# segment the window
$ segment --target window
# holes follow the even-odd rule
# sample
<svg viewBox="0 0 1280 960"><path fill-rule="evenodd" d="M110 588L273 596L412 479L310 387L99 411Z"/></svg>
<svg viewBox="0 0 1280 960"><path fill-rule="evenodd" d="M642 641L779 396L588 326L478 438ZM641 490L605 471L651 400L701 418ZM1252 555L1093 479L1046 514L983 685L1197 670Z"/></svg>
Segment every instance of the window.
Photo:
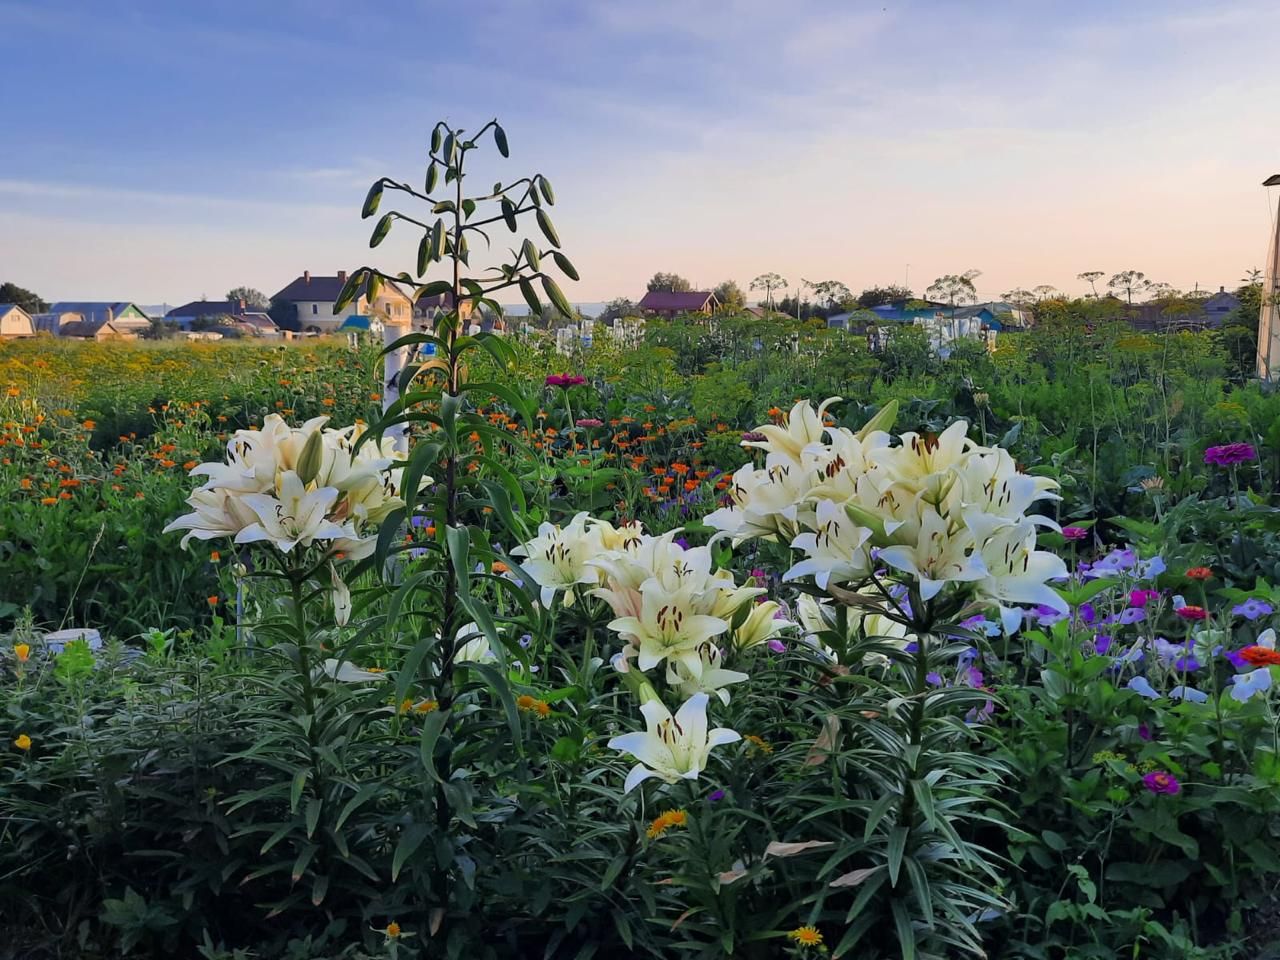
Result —
<svg viewBox="0 0 1280 960"><path fill-rule="evenodd" d="M311 311L313 315L318 314L318 304L313 303L311 306Z"/></svg>

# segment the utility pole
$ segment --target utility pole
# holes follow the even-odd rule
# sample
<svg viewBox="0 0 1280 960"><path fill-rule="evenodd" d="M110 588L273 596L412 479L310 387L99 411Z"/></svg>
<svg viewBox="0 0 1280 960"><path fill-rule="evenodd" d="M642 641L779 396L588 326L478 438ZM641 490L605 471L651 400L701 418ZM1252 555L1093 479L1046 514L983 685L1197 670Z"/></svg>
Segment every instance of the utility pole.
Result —
<svg viewBox="0 0 1280 960"><path fill-rule="evenodd" d="M1272 222L1272 234L1264 270L1257 344L1257 376L1266 383L1280 378L1280 311L1277 306L1277 296L1280 292L1280 205L1278 205ZM1275 174L1263 182L1264 187L1280 186L1280 174Z"/></svg>

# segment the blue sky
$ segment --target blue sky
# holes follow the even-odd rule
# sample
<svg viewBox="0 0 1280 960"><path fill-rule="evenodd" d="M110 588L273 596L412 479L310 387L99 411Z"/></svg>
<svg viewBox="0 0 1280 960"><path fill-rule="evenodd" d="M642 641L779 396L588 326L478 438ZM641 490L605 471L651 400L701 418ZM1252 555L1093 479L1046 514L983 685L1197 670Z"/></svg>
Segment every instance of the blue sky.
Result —
<svg viewBox="0 0 1280 960"><path fill-rule="evenodd" d="M0 101L7 133L0 170L0 275L51 297L179 302L243 283L273 293L304 269L326 274L370 260L394 271L409 266L412 237L370 252L358 207L369 182L382 173L417 181L429 127L439 118L474 128L496 114L509 132L513 157L502 170L545 173L556 186L558 231L584 279L568 293L579 302L638 295L654 270L677 270L704 286L775 269L790 279L840 279L854 288L909 279L918 290L939 274L978 268L984 294L1043 283L1078 292L1082 270L1135 268L1180 287L1229 285L1264 258L1269 218L1262 178L1280 170L1280 73L1273 65L1280 6L1272 2L836 2L832 0L464 0L460 2L248 0L0 0L0 34L9 37Z"/></svg>

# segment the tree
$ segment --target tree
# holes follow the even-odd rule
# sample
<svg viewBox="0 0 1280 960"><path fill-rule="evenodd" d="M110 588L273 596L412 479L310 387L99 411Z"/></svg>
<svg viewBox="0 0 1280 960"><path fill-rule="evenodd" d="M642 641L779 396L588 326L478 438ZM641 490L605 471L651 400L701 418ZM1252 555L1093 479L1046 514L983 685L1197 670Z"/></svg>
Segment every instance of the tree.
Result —
<svg viewBox="0 0 1280 960"><path fill-rule="evenodd" d="M1087 281L1090 285L1092 290L1092 294L1095 299L1098 297L1096 286L1096 281L1100 279L1105 275L1103 271L1092 270L1083 272L1077 275L1077 279Z"/></svg>
<svg viewBox="0 0 1280 960"><path fill-rule="evenodd" d="M1020 287L1017 287L1005 292L1001 295L1001 299L1020 307L1026 307L1036 302L1036 297L1033 292Z"/></svg>
<svg viewBox="0 0 1280 960"><path fill-rule="evenodd" d="M258 290L244 286L240 286L230 289L226 295L226 300L234 303L240 300L244 300L246 307L261 310L269 307L268 298Z"/></svg>
<svg viewBox="0 0 1280 960"><path fill-rule="evenodd" d="M1059 298L1061 294L1053 285L1041 284L1033 288L1031 292L1034 294L1036 300L1040 301Z"/></svg>
<svg viewBox="0 0 1280 960"><path fill-rule="evenodd" d="M1151 285L1142 272L1130 269L1115 274L1108 281L1107 286L1114 291L1123 291L1128 304L1132 305L1134 293L1145 289Z"/></svg>
<svg viewBox="0 0 1280 960"><path fill-rule="evenodd" d="M949 303L953 318L957 304L977 302L977 293L973 281L981 272L971 269L962 274L952 275L945 275L937 279L926 289L926 296Z"/></svg>
<svg viewBox="0 0 1280 960"><path fill-rule="evenodd" d="M687 292L692 290L692 285L687 279L675 273L658 272L648 281L647 290L652 291Z"/></svg>
<svg viewBox="0 0 1280 960"><path fill-rule="evenodd" d="M899 301L905 301L913 299L914 295L912 290L905 286L893 285L882 287L877 286L864 289L857 299L858 306L867 309Z"/></svg>
<svg viewBox="0 0 1280 960"><path fill-rule="evenodd" d="M714 289L714 293L721 307L726 310L741 311L745 306L746 298L744 293L734 280L725 280Z"/></svg>
<svg viewBox="0 0 1280 960"><path fill-rule="evenodd" d="M814 281L802 280L803 284L812 290L817 303L828 310L833 310L843 303L853 299L852 293L846 285L838 281Z"/></svg>
<svg viewBox="0 0 1280 960"><path fill-rule="evenodd" d="M625 297L618 297L606 303L603 310L597 319L603 322L610 322L623 317L638 315L638 309L633 301Z"/></svg>
<svg viewBox="0 0 1280 960"><path fill-rule="evenodd" d="M36 294L11 282L4 282L0 287L0 303L13 303L28 313L33 314L44 312L47 304Z"/></svg>
<svg viewBox="0 0 1280 960"><path fill-rule="evenodd" d="M751 290L763 290L765 305L770 310L774 310L774 302L772 294L773 290L785 290L788 281L776 272L770 272L757 276L749 285Z"/></svg>

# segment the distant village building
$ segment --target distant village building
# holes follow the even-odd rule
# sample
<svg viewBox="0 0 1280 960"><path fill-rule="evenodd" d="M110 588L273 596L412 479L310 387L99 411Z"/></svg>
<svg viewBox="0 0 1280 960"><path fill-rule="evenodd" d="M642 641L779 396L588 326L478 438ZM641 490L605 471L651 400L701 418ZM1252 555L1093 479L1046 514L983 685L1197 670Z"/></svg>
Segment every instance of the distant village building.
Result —
<svg viewBox="0 0 1280 960"><path fill-rule="evenodd" d="M226 328L241 336L278 336L279 332L275 323L267 313L249 308L244 299L233 301L210 301L201 299L175 308L165 313L165 320L176 324L180 330L189 331L196 326Z"/></svg>
<svg viewBox="0 0 1280 960"><path fill-rule="evenodd" d="M1151 332L1188 331L1220 329L1227 317L1241 305L1237 297L1220 287L1218 292L1200 301L1183 299L1176 299L1172 301L1157 300L1126 307L1129 321L1136 330Z"/></svg>
<svg viewBox="0 0 1280 960"><path fill-rule="evenodd" d="M299 329L306 333L325 334L338 331L350 317L368 317L366 329L372 329L375 322L380 330L383 323L408 325L413 317L413 305L410 299L393 284L386 283L381 286L372 304L367 298L367 284L363 285L358 295L340 314L334 312L333 306L348 279L347 271L339 271L335 276L314 276L307 270L272 298L273 302L292 303L296 309Z"/></svg>
<svg viewBox="0 0 1280 960"><path fill-rule="evenodd" d="M135 304L128 302L94 302L65 301L52 304L47 312L36 315L33 319L37 332L63 337L100 340L115 339L136 339L151 330L151 320Z"/></svg>
<svg viewBox="0 0 1280 960"><path fill-rule="evenodd" d="M710 315L720 304L714 293L709 291L693 291L683 292L663 290L653 290L647 292L636 307L646 314L669 317L674 317L681 314L699 314Z"/></svg>
<svg viewBox="0 0 1280 960"><path fill-rule="evenodd" d="M20 306L15 304L0 304L0 339L15 339L35 336L36 331L32 317Z"/></svg>

